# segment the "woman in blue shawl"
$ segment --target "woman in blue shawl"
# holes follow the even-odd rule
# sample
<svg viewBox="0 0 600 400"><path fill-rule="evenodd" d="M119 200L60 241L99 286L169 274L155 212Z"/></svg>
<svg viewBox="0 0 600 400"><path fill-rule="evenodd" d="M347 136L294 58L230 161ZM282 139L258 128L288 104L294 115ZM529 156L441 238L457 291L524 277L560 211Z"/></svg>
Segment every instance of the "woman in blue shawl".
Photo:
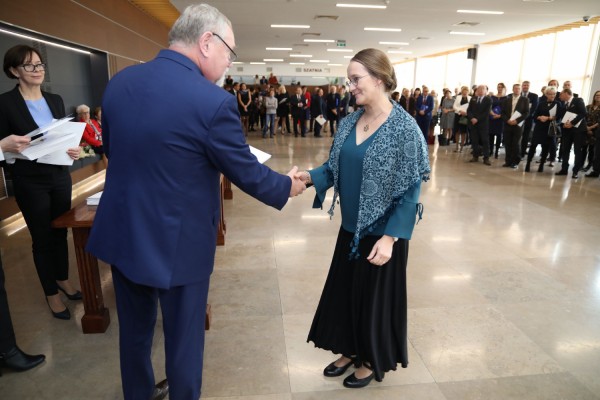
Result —
<svg viewBox="0 0 600 400"><path fill-rule="evenodd" d="M327 163L316 169L299 173L308 185L313 183L317 192L314 207L322 207L326 191L334 186L334 200L329 212L332 216L334 207L339 197L342 216L342 222L328 277L308 337L317 347L343 355L325 368L324 375L329 377L342 376L352 364L358 369L344 379L344 386L351 388L365 387L374 379L381 381L386 371L395 370L398 363L407 367L407 323L406 272L408 245L417 215L421 215L422 208L418 202L421 182L427 179L430 172L427 145L414 119L398 105L389 100L388 95L396 86L395 71L384 52L374 49L364 49L354 56L349 65L347 84L360 109L341 120Z"/></svg>

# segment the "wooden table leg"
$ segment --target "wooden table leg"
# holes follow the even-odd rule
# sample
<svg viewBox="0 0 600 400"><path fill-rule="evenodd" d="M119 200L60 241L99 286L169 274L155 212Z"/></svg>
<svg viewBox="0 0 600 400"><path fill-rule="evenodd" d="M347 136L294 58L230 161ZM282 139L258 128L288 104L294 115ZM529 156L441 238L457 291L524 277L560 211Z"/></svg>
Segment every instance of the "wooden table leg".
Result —
<svg viewBox="0 0 600 400"><path fill-rule="evenodd" d="M90 228L74 227L72 229L78 269L85 313L81 320L83 333L104 333L107 329L110 323L110 317L108 309L104 305L97 259L92 255L85 251L85 247L87 243L90 231Z"/></svg>
<svg viewBox="0 0 600 400"><path fill-rule="evenodd" d="M233 198L233 194L232 189L231 182L228 178L224 177L223 178L223 185L224 189L223 196L224 199L230 200Z"/></svg>

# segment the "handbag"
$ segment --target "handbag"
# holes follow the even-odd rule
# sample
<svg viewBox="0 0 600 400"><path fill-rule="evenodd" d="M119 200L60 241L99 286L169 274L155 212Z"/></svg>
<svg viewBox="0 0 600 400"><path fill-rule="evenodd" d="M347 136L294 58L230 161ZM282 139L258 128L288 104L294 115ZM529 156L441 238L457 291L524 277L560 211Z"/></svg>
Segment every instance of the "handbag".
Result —
<svg viewBox="0 0 600 400"><path fill-rule="evenodd" d="M551 121L548 130L548 136L551 137L561 137L561 131L559 127L556 122L557 121Z"/></svg>
<svg viewBox="0 0 600 400"><path fill-rule="evenodd" d="M468 118L465 116L461 116L459 119L458 123L461 125L468 125Z"/></svg>

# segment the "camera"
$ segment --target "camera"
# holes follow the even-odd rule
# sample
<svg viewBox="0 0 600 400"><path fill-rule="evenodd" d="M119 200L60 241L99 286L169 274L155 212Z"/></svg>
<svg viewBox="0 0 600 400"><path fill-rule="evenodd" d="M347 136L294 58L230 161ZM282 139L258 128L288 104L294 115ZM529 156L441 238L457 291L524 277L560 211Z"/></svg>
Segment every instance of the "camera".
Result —
<svg viewBox="0 0 600 400"><path fill-rule="evenodd" d="M584 22L588 22L590 18L590 16L584 16L582 17Z"/></svg>

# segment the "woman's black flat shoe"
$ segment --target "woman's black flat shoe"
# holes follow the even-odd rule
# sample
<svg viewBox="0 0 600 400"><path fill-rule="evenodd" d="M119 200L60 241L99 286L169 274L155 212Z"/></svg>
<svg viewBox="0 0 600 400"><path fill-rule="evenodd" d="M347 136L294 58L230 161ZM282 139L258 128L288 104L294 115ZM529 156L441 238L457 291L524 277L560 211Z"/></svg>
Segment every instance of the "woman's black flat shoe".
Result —
<svg viewBox="0 0 600 400"><path fill-rule="evenodd" d="M352 359L348 363L340 367L339 367L335 365L335 361L331 363L324 369L323 374L328 377L335 377L343 375L352 364L355 364L356 368L357 367L361 366L356 364L358 363L353 359Z"/></svg>
<svg viewBox="0 0 600 400"><path fill-rule="evenodd" d="M362 388L367 386L374 378L374 373L373 371L370 375L362 379L356 378L355 373L353 373L344 379L343 384L345 387L350 388Z"/></svg>
<svg viewBox="0 0 600 400"><path fill-rule="evenodd" d="M55 318L63 320L70 320L71 316L69 309L66 307L65 306L65 310L58 312L54 312L50 306L49 305L48 300L47 303L54 317Z"/></svg>
<svg viewBox="0 0 600 400"><path fill-rule="evenodd" d="M58 290L59 290L64 293L66 297L70 300L75 300L73 301L82 300L82 293L78 290L73 294L69 294L62 288L58 285L57 284Z"/></svg>

